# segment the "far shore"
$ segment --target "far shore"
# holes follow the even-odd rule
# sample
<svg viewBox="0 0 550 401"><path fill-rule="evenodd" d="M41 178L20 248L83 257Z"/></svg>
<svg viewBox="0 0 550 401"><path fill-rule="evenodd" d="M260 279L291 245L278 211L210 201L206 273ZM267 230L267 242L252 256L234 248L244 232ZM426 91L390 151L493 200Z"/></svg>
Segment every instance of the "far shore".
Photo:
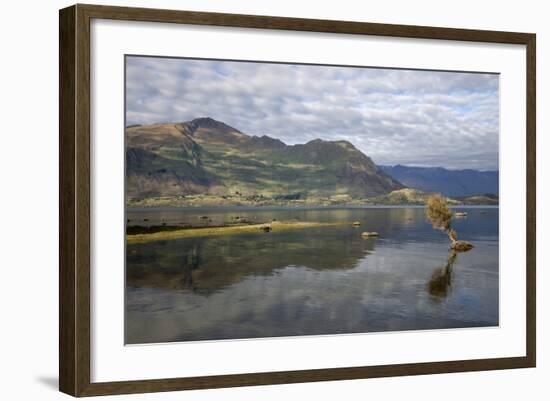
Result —
<svg viewBox="0 0 550 401"><path fill-rule="evenodd" d="M425 208L425 204L347 204L325 205L247 205L157 205L139 206L134 204L132 205L126 205L126 211L171 210L209 210L251 210L285 210L292 209L298 210L302 209L307 210L314 210L351 209L404 208ZM459 204L448 206L452 209L467 209L484 208L493 209L500 208L498 204L493 205L479 204Z"/></svg>
<svg viewBox="0 0 550 401"><path fill-rule="evenodd" d="M304 199L280 199L257 196L226 196L198 195L153 197L140 199L127 199L126 206L130 208L165 207L187 207L194 208L225 207L302 207L306 208L317 207L344 207L411 206L424 206L428 195L416 190L403 189L381 196L363 199L356 199L345 196L334 196L329 198L311 197ZM446 198L449 205L458 207L467 206L498 206L498 197L476 196L465 198Z"/></svg>
<svg viewBox="0 0 550 401"><path fill-rule="evenodd" d="M269 223L251 224L232 226L210 227L190 228L186 228L142 234L126 234L127 244L141 243L153 241L169 240L183 238L214 236L229 235L245 233L263 233L302 229L333 226L351 224L351 222L332 222L328 223L322 222L290 221L276 221Z"/></svg>

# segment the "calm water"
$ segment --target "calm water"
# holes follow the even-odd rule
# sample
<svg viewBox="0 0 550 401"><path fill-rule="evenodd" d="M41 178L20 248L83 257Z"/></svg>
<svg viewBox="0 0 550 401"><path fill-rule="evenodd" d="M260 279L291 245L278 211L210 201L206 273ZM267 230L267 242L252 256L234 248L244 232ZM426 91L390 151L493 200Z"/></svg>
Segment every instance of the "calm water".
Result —
<svg viewBox="0 0 550 401"><path fill-rule="evenodd" d="M173 240L127 245L126 342L130 344L160 342L388 331L493 326L499 324L498 208L468 208L469 217L452 221L459 237L476 245L470 252L453 255L449 250L449 242L445 234L432 228L425 218L423 208L272 209L227 208L223 209L133 209L126 211L131 224L220 224L238 216L257 222L296 219L310 221L362 221L360 228L349 225L289 231ZM378 231L380 238L362 239L361 231Z"/></svg>

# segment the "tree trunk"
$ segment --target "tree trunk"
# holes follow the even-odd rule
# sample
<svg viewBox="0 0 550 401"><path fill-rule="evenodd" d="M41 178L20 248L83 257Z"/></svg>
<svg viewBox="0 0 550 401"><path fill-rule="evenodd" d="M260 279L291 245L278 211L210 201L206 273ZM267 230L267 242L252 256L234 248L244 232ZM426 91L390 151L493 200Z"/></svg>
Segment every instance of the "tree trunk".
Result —
<svg viewBox="0 0 550 401"><path fill-rule="evenodd" d="M457 240L457 238L456 231L452 229L448 229L447 232L449 238L451 242L451 249L455 251L462 252L468 251L473 248L473 245L465 241L459 240Z"/></svg>

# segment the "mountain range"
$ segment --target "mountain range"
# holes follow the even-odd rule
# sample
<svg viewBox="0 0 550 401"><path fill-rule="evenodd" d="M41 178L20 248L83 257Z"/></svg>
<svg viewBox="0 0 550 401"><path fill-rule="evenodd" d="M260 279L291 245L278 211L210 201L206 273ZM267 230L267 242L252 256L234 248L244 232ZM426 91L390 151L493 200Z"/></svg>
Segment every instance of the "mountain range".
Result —
<svg viewBox="0 0 550 401"><path fill-rule="evenodd" d="M454 197L462 197L483 194L498 195L499 191L499 171L480 171L471 169L451 170L439 167L428 167L430 168L396 165L394 166L379 166L380 169L393 177L407 187L418 189L425 192L439 192L447 196Z"/></svg>
<svg viewBox="0 0 550 401"><path fill-rule="evenodd" d="M254 136L248 135L224 123L205 116L187 122L128 126L125 131L126 159L126 200L129 205L213 205L236 204L264 205L273 204L328 204L349 203L379 199L396 191L400 200L404 189L410 187L430 192L442 192L448 195L467 195L491 192L495 186L483 186L480 180L471 180L465 188L463 181L440 179L442 173L453 174L448 170L440 169L431 184L428 171L402 166L377 166L371 159L348 141L330 141L315 139L304 144L288 145L277 139L267 136ZM472 176L477 176L472 170L463 170ZM496 190L498 194L498 173Z"/></svg>

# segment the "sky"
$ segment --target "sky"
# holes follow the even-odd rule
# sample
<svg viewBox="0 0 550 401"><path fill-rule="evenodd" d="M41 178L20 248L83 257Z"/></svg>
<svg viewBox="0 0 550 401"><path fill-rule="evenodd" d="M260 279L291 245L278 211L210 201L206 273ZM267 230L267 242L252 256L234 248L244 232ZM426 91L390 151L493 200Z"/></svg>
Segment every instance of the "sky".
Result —
<svg viewBox="0 0 550 401"><path fill-rule="evenodd" d="M499 112L499 76L492 74L332 66L286 64L129 56L126 60L126 125L178 122L188 121L200 117L209 117L223 122L249 135L268 135L289 144L305 143L314 139L349 141L380 165L403 165L457 169L498 170Z"/></svg>

